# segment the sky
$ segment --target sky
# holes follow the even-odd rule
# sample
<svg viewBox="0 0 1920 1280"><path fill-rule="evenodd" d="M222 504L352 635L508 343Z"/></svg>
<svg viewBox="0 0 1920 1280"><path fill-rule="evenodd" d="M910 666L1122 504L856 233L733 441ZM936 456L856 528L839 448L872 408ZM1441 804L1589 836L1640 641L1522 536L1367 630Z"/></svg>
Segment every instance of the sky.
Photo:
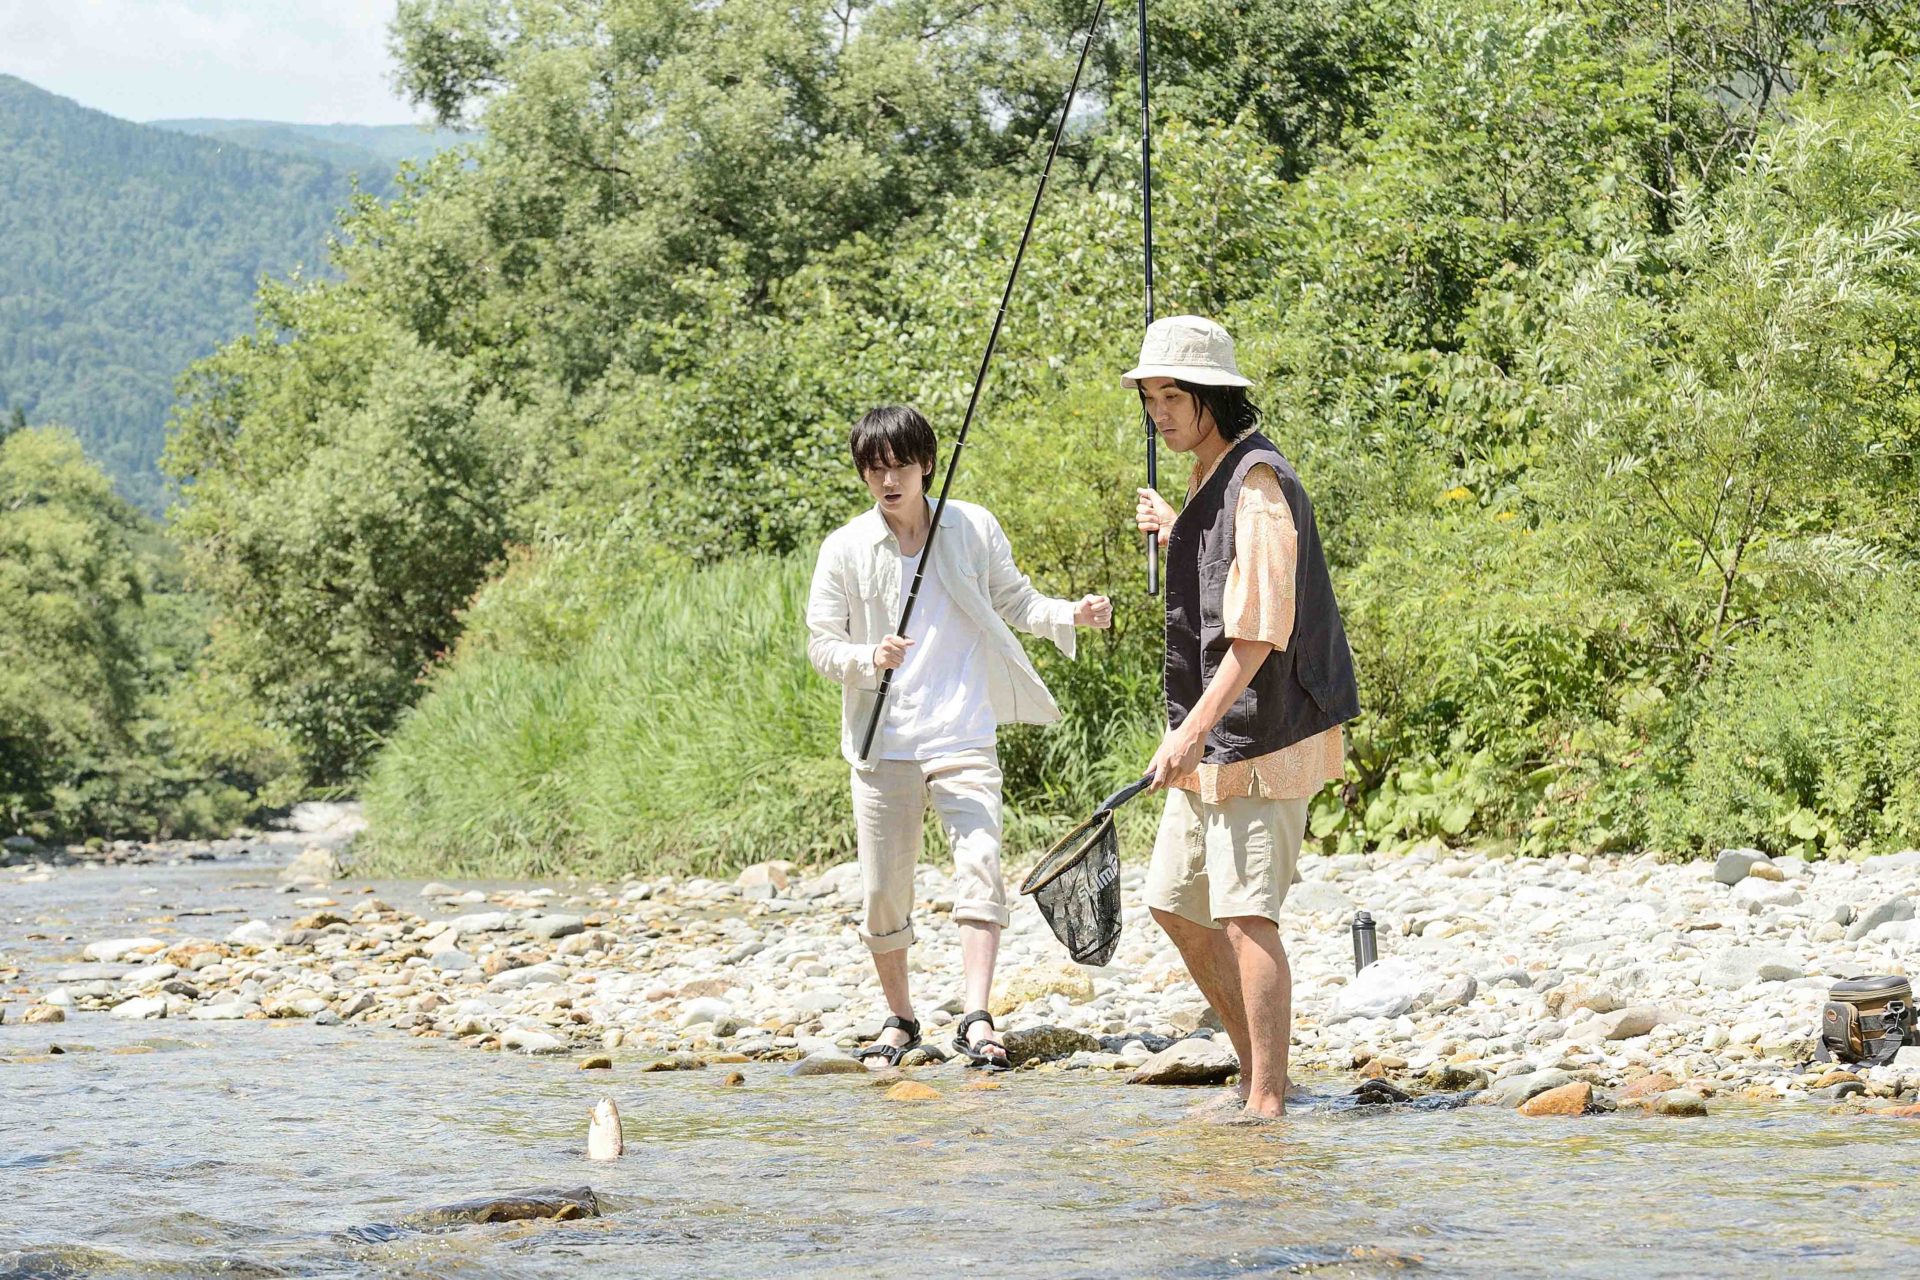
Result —
<svg viewBox="0 0 1920 1280"><path fill-rule="evenodd" d="M399 124L422 120L391 88L392 63L384 37L397 0L0 0L0 71L121 118L141 121L185 117L244 118L307 123Z"/></svg>

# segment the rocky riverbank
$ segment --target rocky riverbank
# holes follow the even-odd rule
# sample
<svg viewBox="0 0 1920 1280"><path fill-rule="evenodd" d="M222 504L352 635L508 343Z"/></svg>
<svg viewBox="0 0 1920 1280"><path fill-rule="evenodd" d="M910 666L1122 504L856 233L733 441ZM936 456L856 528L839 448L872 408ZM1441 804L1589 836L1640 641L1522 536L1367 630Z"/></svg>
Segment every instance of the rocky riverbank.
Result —
<svg viewBox="0 0 1920 1280"><path fill-rule="evenodd" d="M1306 857L1283 922L1296 980L1296 1075L1376 1078L1415 1092L1481 1090L1480 1100L1548 1112L1632 1104L1687 1115L1725 1096L1894 1108L1920 1090L1920 1048L1887 1067L1838 1072L1811 1063L1819 1010L1834 979L1901 972L1920 932L1913 908L1920 853L1819 865L1730 851L1714 862L1668 865L1644 858L1497 859L1436 849L1402 857ZM289 1018L388 1026L504 1051L642 1056L672 1070L730 1061L810 1058L820 1070L840 1069L845 1049L873 1033L884 1011L854 926L859 876L850 864L807 875L783 863L760 864L731 882L659 880L482 890L453 885L367 887L347 877L330 849L320 845L285 869L283 911L214 930L179 903L136 936L83 938L49 962L15 967L0 1021L46 1023L101 1009L114 1018L211 1020ZM1069 964L1029 903L1020 902L1006 941L995 1003L1016 1058L1033 1070L1133 1071L1172 1041L1207 1032L1208 1014L1170 947L1139 906L1141 871L1126 873L1127 934L1112 966L1092 970ZM958 944L945 918L944 877L923 868L914 979L931 1045L958 1014ZM1347 924L1360 907L1379 921L1381 961L1355 979ZM1181 1045L1189 1074L1202 1078L1232 1064L1220 1043ZM0 870L0 885L86 872L35 859ZM931 1067L946 1056L936 1048L913 1061Z"/></svg>

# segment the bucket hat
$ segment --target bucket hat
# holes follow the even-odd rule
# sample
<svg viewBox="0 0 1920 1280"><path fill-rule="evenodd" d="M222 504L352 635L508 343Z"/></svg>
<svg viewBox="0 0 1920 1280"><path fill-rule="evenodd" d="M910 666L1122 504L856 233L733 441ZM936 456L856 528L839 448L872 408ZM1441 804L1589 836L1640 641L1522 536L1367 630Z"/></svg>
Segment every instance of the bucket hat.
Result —
<svg viewBox="0 0 1920 1280"><path fill-rule="evenodd" d="M1238 372L1233 340L1223 326L1202 317L1182 315L1157 319L1145 332L1137 366L1122 376L1125 387L1136 388L1143 379L1163 377L1211 386L1250 387L1253 383Z"/></svg>

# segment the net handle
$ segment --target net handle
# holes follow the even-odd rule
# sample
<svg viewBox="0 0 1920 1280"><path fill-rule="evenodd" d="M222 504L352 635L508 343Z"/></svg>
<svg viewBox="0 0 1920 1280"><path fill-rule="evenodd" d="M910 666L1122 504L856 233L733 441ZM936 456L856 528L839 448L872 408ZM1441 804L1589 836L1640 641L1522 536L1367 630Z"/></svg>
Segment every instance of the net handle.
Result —
<svg viewBox="0 0 1920 1280"><path fill-rule="evenodd" d="M1147 787L1152 780L1153 774L1148 774L1118 790L1101 802L1095 814L1112 811L1131 800Z"/></svg>

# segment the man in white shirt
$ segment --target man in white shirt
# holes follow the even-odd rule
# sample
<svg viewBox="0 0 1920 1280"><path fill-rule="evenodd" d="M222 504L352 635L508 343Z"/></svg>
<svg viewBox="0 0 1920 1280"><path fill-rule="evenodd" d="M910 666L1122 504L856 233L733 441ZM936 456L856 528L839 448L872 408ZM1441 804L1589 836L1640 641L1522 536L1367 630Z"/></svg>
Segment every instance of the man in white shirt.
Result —
<svg viewBox="0 0 1920 1280"><path fill-rule="evenodd" d="M864 887L863 940L871 951L890 1015L879 1038L858 1055L892 1065L921 1041L909 993L907 949L914 940L910 917L926 802L931 797L955 861L953 917L960 926L966 1008L953 1045L975 1065L1002 1071L1010 1065L987 1010L1000 933L1009 918L1000 862L1001 783L994 735L1002 722L1052 723L1061 714L1010 627L1045 637L1073 657L1076 625L1104 628L1111 623L1111 602L1093 594L1074 602L1046 597L1016 567L1006 535L990 512L974 504L948 501L907 638L891 634L928 540L934 510L926 491L936 465L937 441L925 417L907 406L885 406L866 414L850 432L850 453L876 504L829 536L821 547L808 602L809 658L817 671L843 685L842 751L852 767L853 808ZM859 743L886 670L895 671L880 731L866 759Z"/></svg>

